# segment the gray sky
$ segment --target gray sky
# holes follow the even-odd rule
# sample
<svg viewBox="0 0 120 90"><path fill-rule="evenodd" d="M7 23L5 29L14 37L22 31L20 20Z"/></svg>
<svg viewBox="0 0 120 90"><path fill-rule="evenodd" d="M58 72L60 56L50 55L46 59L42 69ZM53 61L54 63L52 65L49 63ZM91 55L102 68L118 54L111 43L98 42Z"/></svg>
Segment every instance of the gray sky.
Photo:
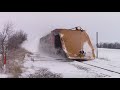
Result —
<svg viewBox="0 0 120 90"><path fill-rule="evenodd" d="M95 36L96 32L99 32L99 41L106 42L113 42L117 41L120 42L120 35L119 37L120 31L120 12L0 12L0 30L4 24L9 21L13 23L16 30L17 29L21 29L28 33L29 38L33 39L36 37L44 35L48 32L49 32L54 29L59 28L72 28L76 26L80 26L87 31L88 35L89 34L92 41L95 42Z"/></svg>

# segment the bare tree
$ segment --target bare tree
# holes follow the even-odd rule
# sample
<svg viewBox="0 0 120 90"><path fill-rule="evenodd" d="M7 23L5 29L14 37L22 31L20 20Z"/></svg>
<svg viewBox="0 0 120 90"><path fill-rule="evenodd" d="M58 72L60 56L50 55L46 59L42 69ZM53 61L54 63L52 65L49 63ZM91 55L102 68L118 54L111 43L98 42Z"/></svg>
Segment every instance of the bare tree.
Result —
<svg viewBox="0 0 120 90"><path fill-rule="evenodd" d="M6 24L5 24L3 29L0 33L0 37L1 35L0 40L1 50L2 56L2 60L3 62L4 56L5 52L6 54L7 48L7 44L10 37L11 37L13 28L13 24L12 23L8 23Z"/></svg>
<svg viewBox="0 0 120 90"><path fill-rule="evenodd" d="M12 49L16 49L19 48L22 43L26 40L27 40L27 34L25 33L21 30L17 32L12 35L8 40L8 50Z"/></svg>

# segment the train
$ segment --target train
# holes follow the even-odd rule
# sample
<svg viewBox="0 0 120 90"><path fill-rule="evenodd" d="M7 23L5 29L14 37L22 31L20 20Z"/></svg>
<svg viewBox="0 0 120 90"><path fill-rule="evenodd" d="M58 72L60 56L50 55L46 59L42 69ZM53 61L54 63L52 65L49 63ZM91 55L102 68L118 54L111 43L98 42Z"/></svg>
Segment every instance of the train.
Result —
<svg viewBox="0 0 120 90"><path fill-rule="evenodd" d="M40 38L40 43L42 50L43 50L48 53L50 54L59 55L68 59L75 60L81 60L79 61L86 60L94 60L95 58L94 48L91 41L89 36L86 32L86 30L84 30L80 27L74 27L76 28L68 29L64 28L56 29L53 30L48 34Z"/></svg>

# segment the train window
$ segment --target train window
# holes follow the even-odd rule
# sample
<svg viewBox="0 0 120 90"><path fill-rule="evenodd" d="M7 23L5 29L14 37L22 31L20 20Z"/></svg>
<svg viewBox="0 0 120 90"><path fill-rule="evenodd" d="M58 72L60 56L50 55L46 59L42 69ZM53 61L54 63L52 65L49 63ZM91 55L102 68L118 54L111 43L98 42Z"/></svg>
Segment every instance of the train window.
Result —
<svg viewBox="0 0 120 90"><path fill-rule="evenodd" d="M62 48L62 46L59 34L57 35L55 35L55 48Z"/></svg>

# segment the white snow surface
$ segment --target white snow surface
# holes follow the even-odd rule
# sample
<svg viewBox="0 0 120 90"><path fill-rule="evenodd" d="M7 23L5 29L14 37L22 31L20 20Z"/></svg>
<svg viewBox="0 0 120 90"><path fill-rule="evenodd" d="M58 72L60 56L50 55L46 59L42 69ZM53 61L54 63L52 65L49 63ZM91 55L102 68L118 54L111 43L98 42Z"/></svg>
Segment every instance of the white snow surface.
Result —
<svg viewBox="0 0 120 90"><path fill-rule="evenodd" d="M28 76L28 75L33 74L42 68L46 68L50 71L54 73L58 73L62 75L63 78L120 78L120 50L118 49L104 49L102 48L97 50L99 50L99 58L94 60L86 61L78 62L80 61L71 61L61 57L57 57L52 56L52 57L47 54L46 54L39 52L39 53L37 52L32 55L29 57L26 55L24 62L24 68L22 68L23 72L20 77L25 78L29 77ZM0 76L0 78L8 78L11 76L8 74L1 73Z"/></svg>
<svg viewBox="0 0 120 90"><path fill-rule="evenodd" d="M58 57L52 57L42 53L35 53L30 57L26 57L24 61L24 71L21 75L22 77L26 77L30 74L34 74L35 72L41 68L48 68L48 70L54 73L58 73L62 74L63 78L120 78L120 55L120 50L114 49L99 49L99 58L94 60L80 62L76 61L70 61L66 59ZM35 60L33 61L31 61L31 58Z"/></svg>
<svg viewBox="0 0 120 90"><path fill-rule="evenodd" d="M0 74L0 78L7 78L10 77L6 74Z"/></svg>

